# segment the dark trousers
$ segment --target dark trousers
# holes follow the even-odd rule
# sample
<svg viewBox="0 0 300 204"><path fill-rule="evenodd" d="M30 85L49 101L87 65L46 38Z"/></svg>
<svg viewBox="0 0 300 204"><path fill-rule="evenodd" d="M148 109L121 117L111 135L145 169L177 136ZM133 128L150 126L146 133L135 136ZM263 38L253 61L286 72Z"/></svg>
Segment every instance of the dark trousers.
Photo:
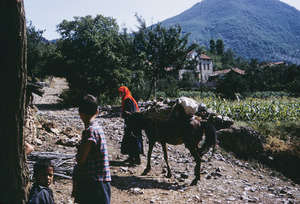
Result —
<svg viewBox="0 0 300 204"><path fill-rule="evenodd" d="M76 202L80 204L110 204L111 196L111 189L110 182L93 181L91 182L87 182L79 183L78 195L74 202Z"/></svg>

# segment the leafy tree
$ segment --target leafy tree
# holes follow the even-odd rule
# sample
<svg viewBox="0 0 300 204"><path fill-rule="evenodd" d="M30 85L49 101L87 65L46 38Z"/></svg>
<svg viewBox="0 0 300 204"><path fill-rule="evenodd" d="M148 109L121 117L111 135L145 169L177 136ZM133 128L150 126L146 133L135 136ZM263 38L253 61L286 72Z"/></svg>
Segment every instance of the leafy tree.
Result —
<svg viewBox="0 0 300 204"><path fill-rule="evenodd" d="M43 66L46 60L46 59L43 55L48 49L49 42L44 38L42 36L44 31L38 30L33 26L31 22L29 22L27 26L27 57L28 77L29 75L33 81L36 77L41 78L45 77L46 74L44 70L43 71Z"/></svg>
<svg viewBox="0 0 300 204"><path fill-rule="evenodd" d="M37 79L43 79L48 76L66 76L63 73L63 61L62 56L57 47L57 42L50 42L43 37L44 31L38 30L33 26L31 22L27 22L27 55L28 75L33 82Z"/></svg>
<svg viewBox="0 0 300 204"><path fill-rule="evenodd" d="M73 21L64 21L58 25L58 31L62 37L58 42L58 48L62 56L65 67L64 73L69 85L71 93L82 94L90 93L97 96L101 99L107 98L111 100L117 96L117 87L122 83L130 82L132 78L132 72L127 67L130 59L126 58L131 47L130 42L127 38L128 34L120 35L119 32L119 28L115 19L109 17L105 17L101 15L97 15L94 19L92 16L80 17L75 17Z"/></svg>
<svg viewBox="0 0 300 204"><path fill-rule="evenodd" d="M212 54L216 54L216 43L214 39L212 39L214 38L210 39L210 53Z"/></svg>
<svg viewBox="0 0 300 204"><path fill-rule="evenodd" d="M218 55L223 56L224 54L225 47L222 39L218 39L216 43L216 51Z"/></svg>
<svg viewBox="0 0 300 204"><path fill-rule="evenodd" d="M49 43L51 44L47 45L47 49L44 51L42 56L43 62L40 72L41 72L41 76L53 76L62 77L66 76L67 73L65 73L66 69L64 69L65 67L65 65L63 57L56 43Z"/></svg>
<svg viewBox="0 0 300 204"><path fill-rule="evenodd" d="M179 84L181 88L188 90L190 90L194 87L195 87L198 81L195 78L194 74L192 72L188 71L184 73L183 72L182 78L183 79L181 79Z"/></svg>
<svg viewBox="0 0 300 204"><path fill-rule="evenodd" d="M286 89L290 91L292 93L297 97L299 97L300 95L300 65L299 65L294 64L289 67L289 71L287 75L287 80L288 78Z"/></svg>
<svg viewBox="0 0 300 204"><path fill-rule="evenodd" d="M237 56L235 60L236 67L240 68L244 70L246 70L249 65L249 62L241 57L242 56Z"/></svg>
<svg viewBox="0 0 300 204"><path fill-rule="evenodd" d="M163 80L162 81L163 87L163 91L167 97L175 98L179 96L179 91L180 91L178 83L179 83L178 79L175 79L175 78L171 76L167 76L167 78Z"/></svg>
<svg viewBox="0 0 300 204"><path fill-rule="evenodd" d="M243 75L238 74L233 71L231 71L220 79L215 91L220 94L224 96L223 97L234 100L235 98L236 100L236 94L242 94L246 92L247 92L248 89L246 80L245 80Z"/></svg>
<svg viewBox="0 0 300 204"><path fill-rule="evenodd" d="M150 88L149 85L150 84L148 79L145 75L144 68L148 66L144 59L139 52L137 52L134 46L134 37L130 34L128 34L126 29L125 28L121 34L120 32L120 38L122 41L122 49L121 51L125 57L123 58L122 63L125 66L128 71L129 77L125 80L121 81L119 85L125 85L129 87L136 100L147 100L147 93Z"/></svg>
<svg viewBox="0 0 300 204"><path fill-rule="evenodd" d="M265 91L280 92L284 91L285 92L290 93L296 96L299 96L299 86L300 82L299 78L300 74L300 66L295 65L291 65L285 64L273 66L263 66L258 64L257 61L253 59L247 68L246 77L245 79L251 92L261 92Z"/></svg>
<svg viewBox="0 0 300 204"><path fill-rule="evenodd" d="M233 53L232 48L231 50L230 48L226 50L223 56L221 62L222 60L223 67L224 69L231 68L235 67L236 65L236 56L234 52Z"/></svg>
<svg viewBox="0 0 300 204"><path fill-rule="evenodd" d="M276 66L269 66L259 69L262 69L263 76L264 78L260 80L263 81L264 86L266 91L283 91L292 92L297 95L297 90L295 93L295 89L293 88L297 88L297 84L299 84L299 75L300 71L299 70L299 65L297 69L295 64L291 66L285 65L278 65Z"/></svg>
<svg viewBox="0 0 300 204"><path fill-rule="evenodd" d="M151 87L154 91L154 97L156 97L156 84L157 80L165 78L173 72L178 73L178 69L182 68L186 62L187 58L187 53L191 51L195 47L194 45L188 46L188 38L189 34L182 34L182 29L178 24L174 27L166 28L161 25L161 23L148 27L146 27L145 21L140 18L137 18L140 25L138 32L134 32L134 46L137 52L147 65L143 67L146 78L147 76L151 81ZM150 98L151 89L147 97Z"/></svg>

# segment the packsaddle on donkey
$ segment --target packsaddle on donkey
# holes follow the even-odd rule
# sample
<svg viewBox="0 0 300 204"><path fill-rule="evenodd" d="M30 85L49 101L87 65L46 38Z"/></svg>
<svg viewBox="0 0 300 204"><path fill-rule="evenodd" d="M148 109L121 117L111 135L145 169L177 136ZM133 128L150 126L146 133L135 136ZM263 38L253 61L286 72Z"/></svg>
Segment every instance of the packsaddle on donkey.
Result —
<svg viewBox="0 0 300 204"><path fill-rule="evenodd" d="M167 150L166 144L178 145L184 143L186 148L188 148L196 163L194 171L195 178L190 185L196 185L200 177L200 171L202 156L209 151L210 147L215 147L217 140L216 130L212 124L206 120L204 120L200 117L198 117L193 114L187 113L184 103L181 103L177 101L172 107L171 110L162 109L158 111L155 105L145 111L132 113L127 120L128 129L134 126L145 130L145 132L149 140L149 146L147 158L147 166L142 175L146 175L151 169L151 156L153 148L156 142L160 142L162 146L167 167L167 177L171 177L171 172L168 161ZM199 148L199 143L202 139L203 133L205 133L205 141L201 148ZM200 110L199 112L195 114L204 115ZM184 100L191 100L193 99L184 98ZM164 110L168 114L162 113ZM162 116L167 114L167 117Z"/></svg>

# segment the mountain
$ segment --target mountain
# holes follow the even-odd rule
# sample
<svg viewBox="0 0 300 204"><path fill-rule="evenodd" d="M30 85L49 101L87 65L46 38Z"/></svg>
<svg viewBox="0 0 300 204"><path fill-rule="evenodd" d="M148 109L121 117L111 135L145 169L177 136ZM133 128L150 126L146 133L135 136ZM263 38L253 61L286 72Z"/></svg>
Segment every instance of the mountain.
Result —
<svg viewBox="0 0 300 204"><path fill-rule="evenodd" d="M196 41L205 46L209 49L209 40L212 38L216 40L221 38L225 45L225 49L231 48L236 54L247 59L254 58L263 61L284 61L297 64L300 64L300 11L278 0L204 0L178 15L163 21L161 24L167 27L179 24L182 28L182 32L186 33L191 32L190 41Z"/></svg>

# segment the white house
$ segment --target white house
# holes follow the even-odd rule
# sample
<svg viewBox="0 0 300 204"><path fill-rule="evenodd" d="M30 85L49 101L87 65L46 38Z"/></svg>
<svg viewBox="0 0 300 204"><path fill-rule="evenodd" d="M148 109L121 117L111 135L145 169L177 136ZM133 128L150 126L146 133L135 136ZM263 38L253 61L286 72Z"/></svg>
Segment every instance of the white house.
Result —
<svg viewBox="0 0 300 204"><path fill-rule="evenodd" d="M183 73L190 71L191 73L192 71L195 76L195 77L198 81L199 82L207 82L208 78L212 75L213 71L212 60L213 59L204 54L202 54L199 56L197 52L195 51L191 51L191 52L187 54L189 55L191 59L195 59L200 56L199 63L196 68L195 70L184 70L186 69L179 70L179 79L183 79L182 78Z"/></svg>

